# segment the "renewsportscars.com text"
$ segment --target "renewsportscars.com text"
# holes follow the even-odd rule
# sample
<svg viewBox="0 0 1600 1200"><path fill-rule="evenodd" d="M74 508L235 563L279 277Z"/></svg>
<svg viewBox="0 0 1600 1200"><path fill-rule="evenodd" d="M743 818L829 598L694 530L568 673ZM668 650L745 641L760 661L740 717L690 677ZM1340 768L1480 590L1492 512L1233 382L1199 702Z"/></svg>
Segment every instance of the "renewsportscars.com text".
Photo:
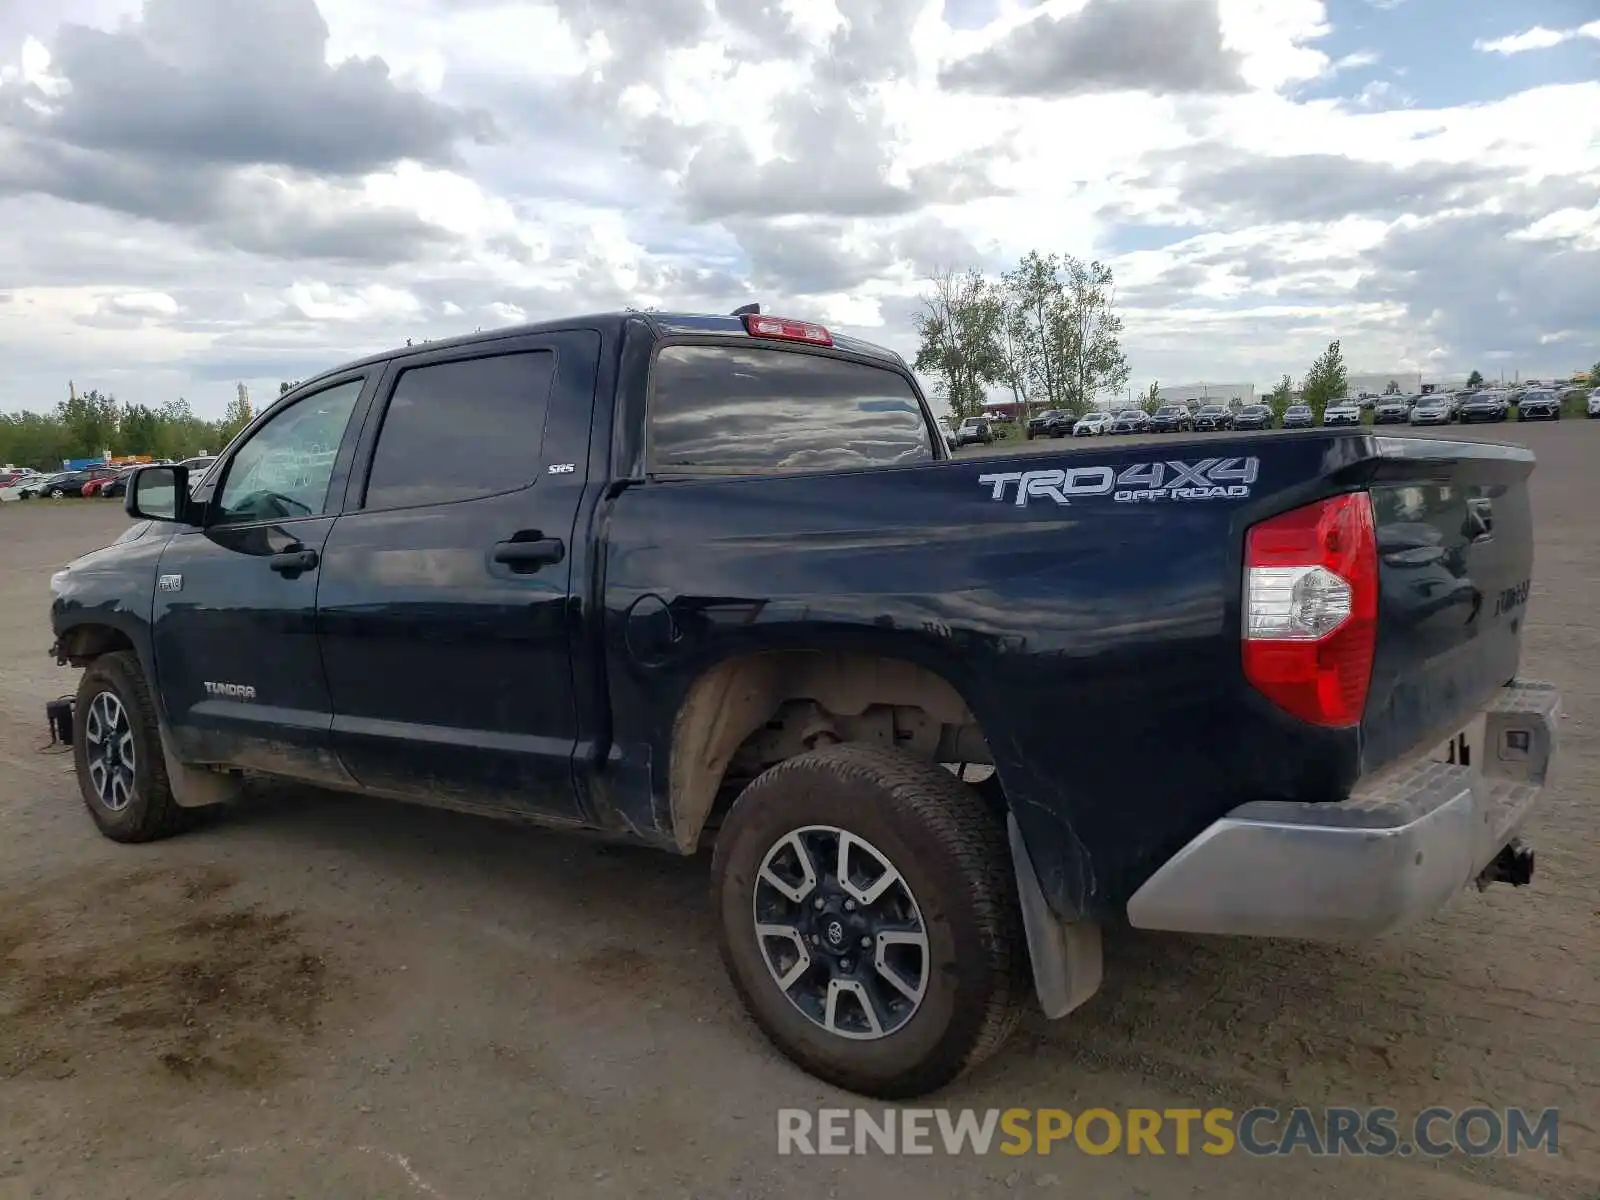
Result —
<svg viewBox="0 0 1600 1200"><path fill-rule="evenodd" d="M781 1109L777 1112L778 1153L788 1155L1044 1155L1075 1152L1093 1155L1223 1155L1280 1156L1301 1153L1316 1157L1514 1155L1529 1152L1558 1153L1559 1109L1480 1108L1428 1107L1406 1118L1393 1108L1254 1108L1238 1112L1222 1109L1010 1109L881 1108Z"/></svg>

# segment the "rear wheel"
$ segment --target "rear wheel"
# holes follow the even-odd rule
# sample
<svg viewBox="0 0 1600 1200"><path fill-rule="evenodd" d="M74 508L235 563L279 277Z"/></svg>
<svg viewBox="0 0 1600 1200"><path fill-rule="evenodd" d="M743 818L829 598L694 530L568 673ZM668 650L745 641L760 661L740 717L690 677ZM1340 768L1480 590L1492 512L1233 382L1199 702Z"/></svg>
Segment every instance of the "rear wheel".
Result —
<svg viewBox="0 0 1600 1200"><path fill-rule="evenodd" d="M1015 1027L1028 992L1025 944L1004 828L982 796L942 767L892 750L857 743L810 751L771 768L745 788L722 827L713 858L714 896L720 919L720 949L736 990L759 1026L780 1051L814 1076L851 1091L886 1099L911 1098L938 1089L994 1052Z"/></svg>
<svg viewBox="0 0 1600 1200"><path fill-rule="evenodd" d="M169 783L154 706L135 653L120 651L98 657L86 668L80 681L74 711L74 758L81 796L100 832L113 841L132 843L156 840L180 832L190 821L190 812L177 806Z"/></svg>

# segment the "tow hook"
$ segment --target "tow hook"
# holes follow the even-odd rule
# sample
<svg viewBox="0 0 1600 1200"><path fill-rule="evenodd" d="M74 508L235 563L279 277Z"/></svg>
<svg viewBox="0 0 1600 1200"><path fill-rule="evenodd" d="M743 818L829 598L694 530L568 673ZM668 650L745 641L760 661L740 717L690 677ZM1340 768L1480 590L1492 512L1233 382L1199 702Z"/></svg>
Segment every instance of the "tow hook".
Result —
<svg viewBox="0 0 1600 1200"><path fill-rule="evenodd" d="M72 745L73 739L74 699L67 697L46 702L46 719L51 732L51 745Z"/></svg>
<svg viewBox="0 0 1600 1200"><path fill-rule="evenodd" d="M1476 878L1479 891L1486 889L1489 884L1498 882L1509 883L1514 886L1527 886L1533 877L1535 857L1534 852L1519 839L1513 839L1496 856Z"/></svg>

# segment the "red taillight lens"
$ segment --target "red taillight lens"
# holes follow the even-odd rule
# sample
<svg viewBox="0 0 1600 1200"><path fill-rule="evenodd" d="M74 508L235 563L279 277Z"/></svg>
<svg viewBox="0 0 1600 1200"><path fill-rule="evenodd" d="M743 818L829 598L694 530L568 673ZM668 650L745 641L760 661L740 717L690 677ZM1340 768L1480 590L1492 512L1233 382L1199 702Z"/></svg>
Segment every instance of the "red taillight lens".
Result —
<svg viewBox="0 0 1600 1200"><path fill-rule="evenodd" d="M826 328L816 324L776 317L750 314L743 317L746 330L750 336L804 342L809 344L832 347L832 336Z"/></svg>
<svg viewBox="0 0 1600 1200"><path fill-rule="evenodd" d="M1284 710L1309 723L1335 728L1359 724L1366 704L1376 640L1379 578L1374 520L1369 494L1361 492L1333 497L1263 521L1247 532L1244 580L1243 668L1250 683Z"/></svg>

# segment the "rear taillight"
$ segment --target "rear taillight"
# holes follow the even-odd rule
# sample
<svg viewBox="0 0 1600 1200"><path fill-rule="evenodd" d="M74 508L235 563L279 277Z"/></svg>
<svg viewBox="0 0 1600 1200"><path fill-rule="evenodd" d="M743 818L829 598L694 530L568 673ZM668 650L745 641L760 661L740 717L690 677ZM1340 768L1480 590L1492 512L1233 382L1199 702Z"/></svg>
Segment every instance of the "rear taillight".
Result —
<svg viewBox="0 0 1600 1200"><path fill-rule="evenodd" d="M1247 532L1244 579L1243 668L1248 682L1279 706L1300 719L1319 726L1338 727L1358 725L1365 709L1376 640L1379 578L1374 520L1369 494L1360 492L1337 496L1273 517L1254 526Z"/></svg>

